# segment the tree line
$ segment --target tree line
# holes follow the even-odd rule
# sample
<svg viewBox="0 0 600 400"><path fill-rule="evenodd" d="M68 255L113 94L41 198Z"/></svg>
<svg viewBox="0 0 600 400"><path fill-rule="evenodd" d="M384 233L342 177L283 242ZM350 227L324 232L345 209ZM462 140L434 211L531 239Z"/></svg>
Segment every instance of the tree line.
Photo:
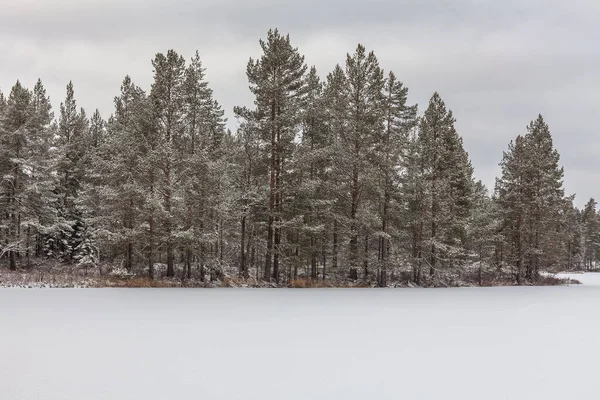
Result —
<svg viewBox="0 0 600 400"><path fill-rule="evenodd" d="M114 111L105 121L97 109L90 117L76 104L74 85L70 82L56 119L41 79L30 90L17 81L6 98L0 92L0 253L10 269L32 268L32 260L48 258L90 269L105 264L139 274L205 281L234 276L282 285L300 279L365 282L383 287L403 280L419 285L448 284L464 279L481 283L491 276L520 283L536 281L542 271L580 268L593 269L599 256L600 218L592 198L582 211L573 206L574 196L564 195L563 174L547 123L539 115L510 143L501 160L502 173L492 191L474 179L472 166L455 125L454 115L437 92L422 113L408 99L408 90L394 73L382 70L375 54L361 45L322 80L314 67L309 68L289 38L272 29L260 43L261 53L246 64L249 88L255 98L253 106L233 109L240 126L234 133L227 129L223 111L210 89L198 52L188 61L174 50L156 54L152 62L154 80L148 91L138 86L126 75L114 103Z"/></svg>

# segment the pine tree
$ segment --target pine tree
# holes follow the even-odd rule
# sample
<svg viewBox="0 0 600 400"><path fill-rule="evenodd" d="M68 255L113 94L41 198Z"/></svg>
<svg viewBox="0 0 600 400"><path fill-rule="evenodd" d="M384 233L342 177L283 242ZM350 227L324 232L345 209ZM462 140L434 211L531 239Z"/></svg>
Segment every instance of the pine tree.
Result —
<svg viewBox="0 0 600 400"><path fill-rule="evenodd" d="M483 283L513 275L518 284L535 282L542 271L596 267L600 254L600 214L592 198L581 212L562 188L563 171L547 125L541 115L528 125L525 134L512 141L501 162L502 172L491 197L482 183L473 181L473 169L455 125L455 118L437 92L419 119L416 105L409 105L407 89L392 72L385 76L374 53L360 45L322 81L315 67L308 69L300 52L275 29L259 42L262 50L259 58L249 60L246 71L255 107L233 109L240 122L234 135L227 129L223 110L212 94L198 51L189 62L173 50L156 54L152 62L154 79L148 94L126 75L114 104L114 113L105 121L97 110L89 117L77 106L71 81L56 121L41 80L30 91L17 81L7 99L0 93L0 256L13 269L32 265L31 258L46 255L87 269L105 265L155 277L156 264L165 262L168 278L181 270L181 285L195 284L194 278L216 284L236 273L243 279L255 279L293 286L309 280L357 281L382 286L413 280L417 285L453 285L458 280Z"/></svg>
<svg viewBox="0 0 600 400"><path fill-rule="evenodd" d="M549 233L557 231L557 226L564 196L564 191L562 187L564 171L559 165L559 154L553 147L552 138L548 126L540 114L537 119L531 122L527 129L527 145L530 161L527 165L527 171L530 178L531 202L529 212L530 216L529 237L531 251L528 256L527 278L536 280L540 268L550 266L556 261L556 257L551 250L557 247L557 236Z"/></svg>
<svg viewBox="0 0 600 400"><path fill-rule="evenodd" d="M560 254L554 250L561 247L560 229L561 211L564 206L564 191L562 187L563 169L558 166L559 154L553 147L551 135L548 127L541 116L529 124L526 136L518 136L516 141L509 146L509 151L505 153L501 164L503 171L502 177L497 180L496 188L503 222L504 236L512 248L512 261L516 267L516 277L519 284L525 278L530 281L537 279L540 268L547 268L559 261Z"/></svg>
<svg viewBox="0 0 600 400"><path fill-rule="evenodd" d="M342 153L337 156L346 158L351 179L347 183L350 195L349 201L350 207L349 213L350 227L349 257L350 275L354 280L358 277L359 244L359 236L364 237L363 269L365 282L369 280L368 262L369 258L369 234L374 228L370 222L373 212L365 198L368 193L374 190L373 163L377 141L383 126L384 118L382 93L384 86L383 72L379 66L378 60L373 52L367 54L365 47L359 44L354 55L347 54L345 75L348 88L347 92L348 112L348 129L341 134L341 147Z"/></svg>
<svg viewBox="0 0 600 400"><path fill-rule="evenodd" d="M527 177L526 173L527 153L524 137L520 135L508 145L508 151L504 152L500 165L502 169L502 176L496 180L496 192L500 215L502 219L502 233L511 255L505 259L514 266L516 280L520 284L523 278L524 255L526 250L524 241L526 221L526 210L529 200L526 193Z"/></svg>
<svg viewBox="0 0 600 400"><path fill-rule="evenodd" d="M285 163L290 159L295 146L294 142L301 116L300 110L306 93L305 73L307 68L304 62L304 58L291 44L289 36L281 36L276 28L268 31L266 41L259 40L263 53L259 60L250 59L247 68L247 75L250 85L250 90L254 94L256 109L251 111L245 108L235 108L236 115L255 123L260 131L269 151L269 177L270 175L266 251L265 258L264 279L268 281L273 277L278 284L280 277L279 265L283 222L282 218L284 193L286 174Z"/></svg>
<svg viewBox="0 0 600 400"><path fill-rule="evenodd" d="M174 277L174 236L177 225L175 200L176 200L175 186L183 167L178 155L180 154L182 143L183 107L184 102L183 89L183 83L185 76L185 59L173 50L169 50L166 55L158 53L152 63L154 70L154 80L150 94L153 110L154 121L158 134L159 144L156 148L156 167L161 177L157 188L162 195L163 201L161 210L163 226L163 240L166 252L167 262L167 277Z"/></svg>
<svg viewBox="0 0 600 400"><path fill-rule="evenodd" d="M584 257L583 261L584 269L590 270L593 269L598 257L598 252L600 248L600 220L596 209L597 203L592 197L586 204L582 212L581 221L583 228L583 239L584 249L583 253Z"/></svg>
<svg viewBox="0 0 600 400"><path fill-rule="evenodd" d="M346 214L347 207L345 202L346 194L345 180L341 177L346 175L348 159L344 158L342 137L348 128L348 87L344 70L337 64L333 71L328 76L325 84L323 98L325 125L329 146L328 154L329 162L325 169L330 171L327 177L327 194L326 199L332 204L327 219L331 226L331 263L332 271L336 271L340 265L341 245L344 233L343 227L348 225Z"/></svg>
<svg viewBox="0 0 600 400"><path fill-rule="evenodd" d="M236 197L239 205L240 235L240 248L239 275L246 278L250 276L251 269L256 267L256 278L258 279L259 268L256 262L261 225L260 220L260 210L265 201L267 189L264 184L262 177L267 174L261 148L260 132L252 121L247 121L242 124L238 130L235 145L236 150L235 154L236 166L234 170L234 184L237 191Z"/></svg>

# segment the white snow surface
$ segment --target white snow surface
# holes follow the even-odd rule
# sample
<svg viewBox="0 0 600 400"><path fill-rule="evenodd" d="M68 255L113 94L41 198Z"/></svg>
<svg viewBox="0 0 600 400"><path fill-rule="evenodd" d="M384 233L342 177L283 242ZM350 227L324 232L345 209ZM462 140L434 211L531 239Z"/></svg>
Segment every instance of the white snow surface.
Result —
<svg viewBox="0 0 600 400"><path fill-rule="evenodd" d="M156 399L253 400L512 399L600 399L597 365L600 354L600 274L573 275L584 285L556 287L523 287L426 289L0 289L0 400L152 400Z"/></svg>

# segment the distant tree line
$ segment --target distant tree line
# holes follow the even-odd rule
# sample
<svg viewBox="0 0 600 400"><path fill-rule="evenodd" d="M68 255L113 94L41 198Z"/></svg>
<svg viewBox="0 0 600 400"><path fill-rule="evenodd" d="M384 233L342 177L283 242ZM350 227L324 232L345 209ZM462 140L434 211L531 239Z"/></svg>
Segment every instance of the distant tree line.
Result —
<svg viewBox="0 0 600 400"><path fill-rule="evenodd" d="M152 277L160 275L204 281L231 275L283 285L299 279L357 281L385 287L402 279L422 286L464 279L481 281L492 274L521 284L537 280L543 270L593 269L600 255L600 218L593 198L579 211L563 190L563 170L547 124L540 115L509 145L501 161L502 173L492 192L473 178L473 168L455 125L455 118L437 92L422 113L408 99L408 90L393 72L385 73L374 54L361 45L322 80L314 67L309 68L289 38L272 29L260 43L260 57L248 61L247 76L255 105L233 109L240 126L236 132L227 131L223 110L212 94L198 52L188 61L172 50L153 59L154 82L148 90L139 87L126 75L114 103L114 112L104 121L97 109L90 117L76 105L73 83L69 83L56 119L41 80L30 90L17 81L6 98L0 92L0 255L10 269L32 268L32 259L50 258L90 269L103 263Z"/></svg>

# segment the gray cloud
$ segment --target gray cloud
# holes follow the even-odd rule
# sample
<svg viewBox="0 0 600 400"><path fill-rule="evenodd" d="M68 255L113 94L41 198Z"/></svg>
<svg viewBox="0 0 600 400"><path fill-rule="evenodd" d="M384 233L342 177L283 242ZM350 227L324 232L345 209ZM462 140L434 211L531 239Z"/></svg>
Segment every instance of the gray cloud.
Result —
<svg viewBox="0 0 600 400"><path fill-rule="evenodd" d="M251 104L252 98L247 88L245 69L248 58L259 56L258 40L270 26L288 32L310 65L315 64L323 77L361 42L376 52L384 69L394 71L410 89L410 99L424 109L432 92L438 91L453 111L479 178L491 186L499 170L497 165L509 141L525 131L526 125L541 112L547 118L566 171L565 185L568 192L576 192L580 206L591 196L599 196L600 174L595 165L600 150L600 139L594 117L598 115L600 71L600 3L594 0L504 0L420 0L359 2L355 0L287 2L279 0L203 0L144 1L140 0L57 0L50 2L40 0L0 1L0 88L7 93L17 77L30 86L41 76L56 107L64 95L66 83L73 80L79 104L90 112L97 106L105 117L112 113L112 101L125 74L130 74L137 84L148 89L153 75L150 61L155 53L173 48L189 58L197 48L207 69L207 76L218 100L223 104L234 127L231 109L234 105Z"/></svg>

